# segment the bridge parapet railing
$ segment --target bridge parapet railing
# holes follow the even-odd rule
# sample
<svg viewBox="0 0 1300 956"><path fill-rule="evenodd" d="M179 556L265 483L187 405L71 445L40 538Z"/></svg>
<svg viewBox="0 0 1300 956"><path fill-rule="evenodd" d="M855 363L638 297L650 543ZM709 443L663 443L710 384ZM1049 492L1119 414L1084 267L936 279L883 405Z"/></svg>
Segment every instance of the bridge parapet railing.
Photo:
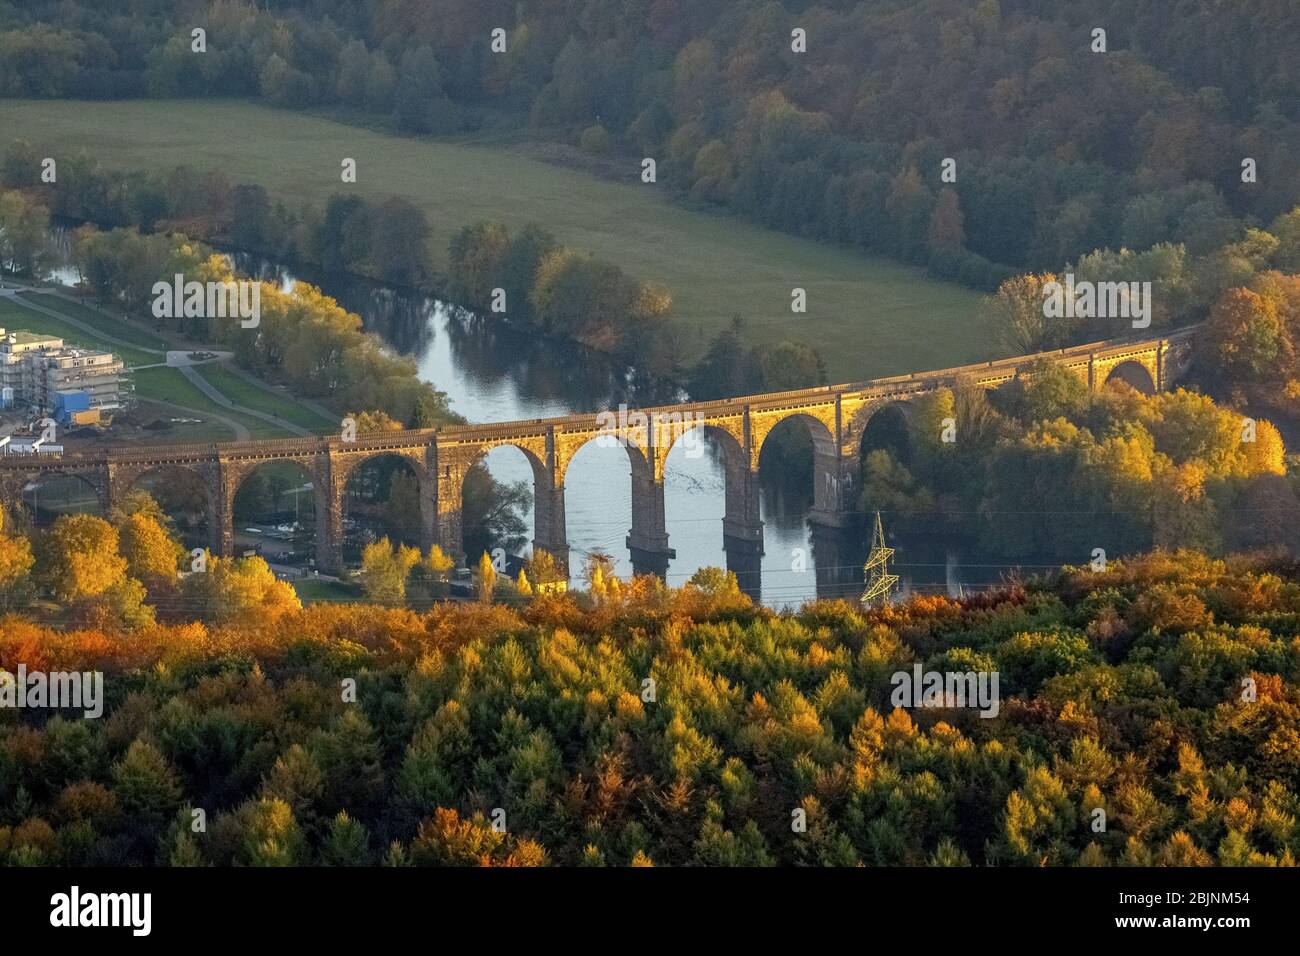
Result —
<svg viewBox="0 0 1300 956"><path fill-rule="evenodd" d="M304 449L320 450L329 440L325 437L310 436L308 437L298 437L271 439L261 441L231 442L218 443L214 446L222 456L235 456L246 453L263 453L269 449L290 451Z"/></svg>
<svg viewBox="0 0 1300 956"><path fill-rule="evenodd" d="M440 439L449 441L502 440L537 437L552 429L595 430L598 426L597 412L499 423L445 425L434 429L411 429L363 434L346 443L339 435L296 437L252 441L123 448L52 455L0 455L0 468L74 468L116 463L159 462L244 456L270 457L341 450L363 450L434 444ZM1100 353L1106 357L1159 341L1182 342L1198 334L1199 324L1156 335L1098 341L1050 351L939 370L884 377L861 382L819 386L709 401L693 402L635 409L647 416L695 414L720 417L742 414L747 407L762 410L817 404L850 394L874 398L911 394L931 386L937 380L1004 372L1039 359L1076 359Z"/></svg>
<svg viewBox="0 0 1300 956"><path fill-rule="evenodd" d="M472 424L449 426L435 430L438 438L454 441L461 440L505 440L515 438L534 438L545 435L550 428L566 424L571 426L582 423L588 419L595 420L595 414L588 415L584 414L569 416L531 419L497 423Z"/></svg>
<svg viewBox="0 0 1300 956"><path fill-rule="evenodd" d="M97 454L79 453L10 453L0 456L0 470L15 470L30 469L34 467L48 467L54 469L102 465L107 459L106 452Z"/></svg>

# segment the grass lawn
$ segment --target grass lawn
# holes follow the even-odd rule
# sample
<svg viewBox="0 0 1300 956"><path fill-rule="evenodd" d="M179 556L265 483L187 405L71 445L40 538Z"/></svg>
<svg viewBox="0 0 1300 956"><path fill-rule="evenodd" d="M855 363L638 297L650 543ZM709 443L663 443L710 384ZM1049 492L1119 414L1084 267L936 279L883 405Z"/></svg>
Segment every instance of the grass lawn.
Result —
<svg viewBox="0 0 1300 956"><path fill-rule="evenodd" d="M285 420L319 434L338 432L339 425L327 421L313 411L295 402L288 394L259 388L223 366L218 364L208 364L194 368L196 372L232 401L241 406L276 415Z"/></svg>
<svg viewBox="0 0 1300 956"><path fill-rule="evenodd" d="M359 587L341 582L317 579L308 577L296 580L292 582L300 598L304 604L331 602L353 603L360 600L362 593Z"/></svg>
<svg viewBox="0 0 1300 956"><path fill-rule="evenodd" d="M160 337L95 309L52 294L38 293L20 293L20 297L63 313L100 330L105 333L133 344L141 348L165 352L168 346Z"/></svg>
<svg viewBox="0 0 1300 956"><path fill-rule="evenodd" d="M261 389L220 365L212 364L196 369L203 377L234 402L245 407L278 415L289 422L322 434L337 431L337 424L331 423L285 394ZM26 329L60 335L69 343L104 349L118 354L130 365L154 365L164 361L165 355L156 355L96 338L80 328L1 299L0 327ZM173 370L148 368L136 373L137 390L142 396L198 408L191 400L196 396L204 401L204 410L220 412L248 424L254 435L282 436L289 433L252 417L233 413L214 404L176 373L159 375L155 372L169 373ZM19 294L21 298L74 317L119 338L135 342L143 348L157 349L165 353L168 345L162 339L84 306L47 294ZM186 400L171 396L182 386Z"/></svg>
<svg viewBox="0 0 1300 956"><path fill-rule="evenodd" d="M155 431L149 443L178 444L193 444L229 442L235 440L236 436L232 429L223 423L215 420L207 420L198 424L189 423L173 425L170 429ZM184 413L174 412L156 406L142 405L140 407L148 415L156 414L157 418L184 417Z"/></svg>
<svg viewBox="0 0 1300 956"><path fill-rule="evenodd" d="M138 396L186 407L210 415L215 414L238 421L246 426L254 438L290 437L293 433L286 429L217 405L182 376L176 369L161 367L141 368L132 374ZM58 335L71 345L108 350L118 355L130 366L151 366L163 361L164 357L102 340L80 328L7 299L0 299L0 326L8 330L26 330ZM276 413L290 421L323 434L336 429L316 414L285 397L261 390L216 365L203 368L203 375L233 401L246 407ZM114 320L73 303L44 295L31 297L38 304L72 314L88 323L93 316L100 327L122 338L162 348L165 344L160 339L150 342L147 334L127 326L130 337L116 330ZM199 426L186 426L182 441L230 440L234 437L227 426L216 420Z"/></svg>
<svg viewBox="0 0 1300 956"><path fill-rule="evenodd" d="M202 413L221 416L240 422L248 428L253 438L272 438L291 437L292 433L256 418L244 415L214 403L176 369L160 367L143 369L134 373L135 391L140 396L186 407Z"/></svg>
<svg viewBox="0 0 1300 956"><path fill-rule="evenodd" d="M68 345L105 350L116 354L129 366L153 364L164 361L164 357L105 341L78 327L6 299L0 299L0 326L8 330L24 330L60 336ZM44 307L60 309L67 303L45 301L51 297L46 296L35 299Z"/></svg>
<svg viewBox="0 0 1300 956"><path fill-rule="evenodd" d="M180 164L222 169L233 182L262 182L277 198L320 205L334 192L353 191L372 198L395 194L410 198L428 213L434 268L445 272L448 240L461 226L489 217L516 226L535 219L571 246L607 258L637 277L663 282L673 293L686 353L694 358L736 312L746 317L751 340L799 339L819 347L833 382L959 365L993 357L976 315L979 297L974 291L928 277L922 270L766 229L731 216L688 210L671 200L664 186L612 183L575 170L536 161L511 148L392 136L311 116L240 101L205 100L100 102L0 100L6 126L0 148L12 138L29 139L39 155L60 156L85 148L110 169L168 169ZM358 183L343 185L339 163L347 156L358 161ZM791 314L791 289L807 289L808 314Z"/></svg>

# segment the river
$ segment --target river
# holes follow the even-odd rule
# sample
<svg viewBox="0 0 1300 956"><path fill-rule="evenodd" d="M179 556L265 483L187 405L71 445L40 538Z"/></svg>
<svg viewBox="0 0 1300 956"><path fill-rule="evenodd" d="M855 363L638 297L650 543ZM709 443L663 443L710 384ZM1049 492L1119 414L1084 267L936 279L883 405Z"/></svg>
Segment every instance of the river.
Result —
<svg viewBox="0 0 1300 956"><path fill-rule="evenodd" d="M427 296L350 277L290 268L236 254L238 270L289 286L297 279L310 282L363 318L366 328L415 361L421 378L447 394L453 409L472 422L511 421L617 408L622 402L633 408L689 399L678 387L653 381L601 353L515 331L500 321ZM723 547L724 477L721 451L706 433L703 454L690 455L681 442L669 454L665 471L665 510L669 543L677 555L668 563L667 582L680 585L703 566L733 567L746 591L771 607L796 606L819 595L856 597L862 591L862 569L869 543L863 527L838 533L809 524L813 488L771 469L760 467L760 514L764 524L762 558L729 558ZM565 494L567 533L575 581L586 553L597 549L612 556L621 575L631 575L632 564L625 540L631 525L631 471L625 451L591 442L577 454L566 473ZM915 592L957 594L1002 582L1006 563L963 564L955 542L890 543L899 548L894 567L903 597ZM486 465L497 481L532 483L532 470L521 451L499 447L486 456ZM532 510L524 518L532 529Z"/></svg>
<svg viewBox="0 0 1300 956"><path fill-rule="evenodd" d="M689 398L679 387L653 380L598 353L570 344L544 340L426 295L347 276L291 268L243 253L233 253L238 271L289 287L299 280L311 282L362 318L366 329L382 337L395 351L416 361L420 377L447 395L452 408L471 422L509 421L674 402ZM772 608L794 606L818 596L856 596L862 592L862 566L869 545L863 528L834 532L811 525L812 484L760 467L763 555L729 558L723 546L724 479L721 452L706 435L703 454L690 455L681 442L669 454L665 474L665 506L669 544L676 552L667 569L667 583L678 586L703 566L733 567L746 591ZM591 442L577 454L566 473L565 504L571 569L577 576L587 553L597 549L613 557L619 575L631 575L632 564L625 540L631 525L631 472L625 450ZM957 594L1001 582L1008 567L1005 563L962 564L956 542L890 543L898 548L894 566L903 596L916 592ZM532 469L519 449L495 448L486 458L486 466L497 481L532 483ZM69 231L56 226L51 229L51 246L66 254ZM50 271L55 281L75 282L73 272L61 263ZM524 516L531 537L532 508Z"/></svg>

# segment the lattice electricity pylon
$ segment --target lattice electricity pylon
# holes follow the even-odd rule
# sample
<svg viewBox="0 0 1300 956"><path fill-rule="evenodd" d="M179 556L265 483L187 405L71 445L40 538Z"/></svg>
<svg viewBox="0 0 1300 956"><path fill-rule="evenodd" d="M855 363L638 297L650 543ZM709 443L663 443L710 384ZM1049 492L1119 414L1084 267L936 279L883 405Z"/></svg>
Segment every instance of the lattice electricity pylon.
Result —
<svg viewBox="0 0 1300 956"><path fill-rule="evenodd" d="M860 602L866 606L873 606L878 603L885 605L890 604L892 591L899 580L899 576L888 573L888 563L895 553L895 549L886 547L880 513L876 511L875 526L871 551L864 566L864 581L866 587Z"/></svg>

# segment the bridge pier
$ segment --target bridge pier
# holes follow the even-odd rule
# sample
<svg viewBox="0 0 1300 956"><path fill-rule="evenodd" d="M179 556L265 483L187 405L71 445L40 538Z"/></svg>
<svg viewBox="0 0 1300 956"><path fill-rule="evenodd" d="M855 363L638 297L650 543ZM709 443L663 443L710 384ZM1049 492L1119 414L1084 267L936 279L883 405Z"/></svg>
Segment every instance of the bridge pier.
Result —
<svg viewBox="0 0 1300 956"><path fill-rule="evenodd" d="M466 567L466 557L463 541L463 480L468 467L440 459L435 463L435 479L430 483L434 486L435 502L434 526L431 531L446 554L453 559L456 567Z"/></svg>
<svg viewBox="0 0 1300 956"><path fill-rule="evenodd" d="M534 536L532 544L534 551L545 550L554 558L557 566L567 571L570 557L567 539L564 485L555 481L554 472L553 468L536 476L534 491Z"/></svg>
<svg viewBox="0 0 1300 956"><path fill-rule="evenodd" d="M854 448L849 455L814 446L814 501L808 519L811 523L829 528L845 528L854 524L857 510L856 493L858 458Z"/></svg>
<svg viewBox="0 0 1300 956"><path fill-rule="evenodd" d="M724 539L724 550L727 570L735 575L741 591L750 597L756 604L761 602L761 583L763 550L760 542L756 545L752 542L745 542L732 539Z"/></svg>
<svg viewBox="0 0 1300 956"><path fill-rule="evenodd" d="M131 489L133 481L137 476L123 470L121 466L109 462L101 466L102 473L103 503L105 516L123 505L127 494Z"/></svg>
<svg viewBox="0 0 1300 956"><path fill-rule="evenodd" d="M214 530L212 551L217 557L226 558L233 557L235 552L233 517L234 498L237 492L239 484L238 479L231 473L228 465L222 461L218 480L219 490L215 498L216 514L209 519Z"/></svg>
<svg viewBox="0 0 1300 956"><path fill-rule="evenodd" d="M764 553L763 523L760 516L760 496L759 475L757 469L748 467L734 456L726 458L725 486L726 508L723 521L723 543L727 569L735 574L741 590L756 602L760 600L761 560Z"/></svg>
<svg viewBox="0 0 1300 956"><path fill-rule="evenodd" d="M337 575L342 573L345 568L343 549L343 505L347 476L334 454L328 452L320 457L314 478L315 530L316 566L323 573Z"/></svg>
<svg viewBox="0 0 1300 956"><path fill-rule="evenodd" d="M761 555L763 551L763 523L760 516L760 491L758 470L739 463L734 464L730 458L726 461L725 482L725 509L723 521L724 544L734 543L738 548L748 547Z"/></svg>
<svg viewBox="0 0 1300 956"><path fill-rule="evenodd" d="M431 465L421 470L418 476L420 503L421 524L419 537L421 550L426 556L433 545L438 544L438 484L436 478L436 465Z"/></svg>
<svg viewBox="0 0 1300 956"><path fill-rule="evenodd" d="M653 575L662 579L666 579L670 561L676 556L675 549L669 549L656 551L639 548L631 543L632 539L629 535L628 542L629 553L634 575Z"/></svg>
<svg viewBox="0 0 1300 956"><path fill-rule="evenodd" d="M675 550L669 547L665 513L664 480L655 480L648 470L634 468L632 476L632 527L626 540L635 574L654 574L660 577L666 577L669 561L676 556Z"/></svg>

